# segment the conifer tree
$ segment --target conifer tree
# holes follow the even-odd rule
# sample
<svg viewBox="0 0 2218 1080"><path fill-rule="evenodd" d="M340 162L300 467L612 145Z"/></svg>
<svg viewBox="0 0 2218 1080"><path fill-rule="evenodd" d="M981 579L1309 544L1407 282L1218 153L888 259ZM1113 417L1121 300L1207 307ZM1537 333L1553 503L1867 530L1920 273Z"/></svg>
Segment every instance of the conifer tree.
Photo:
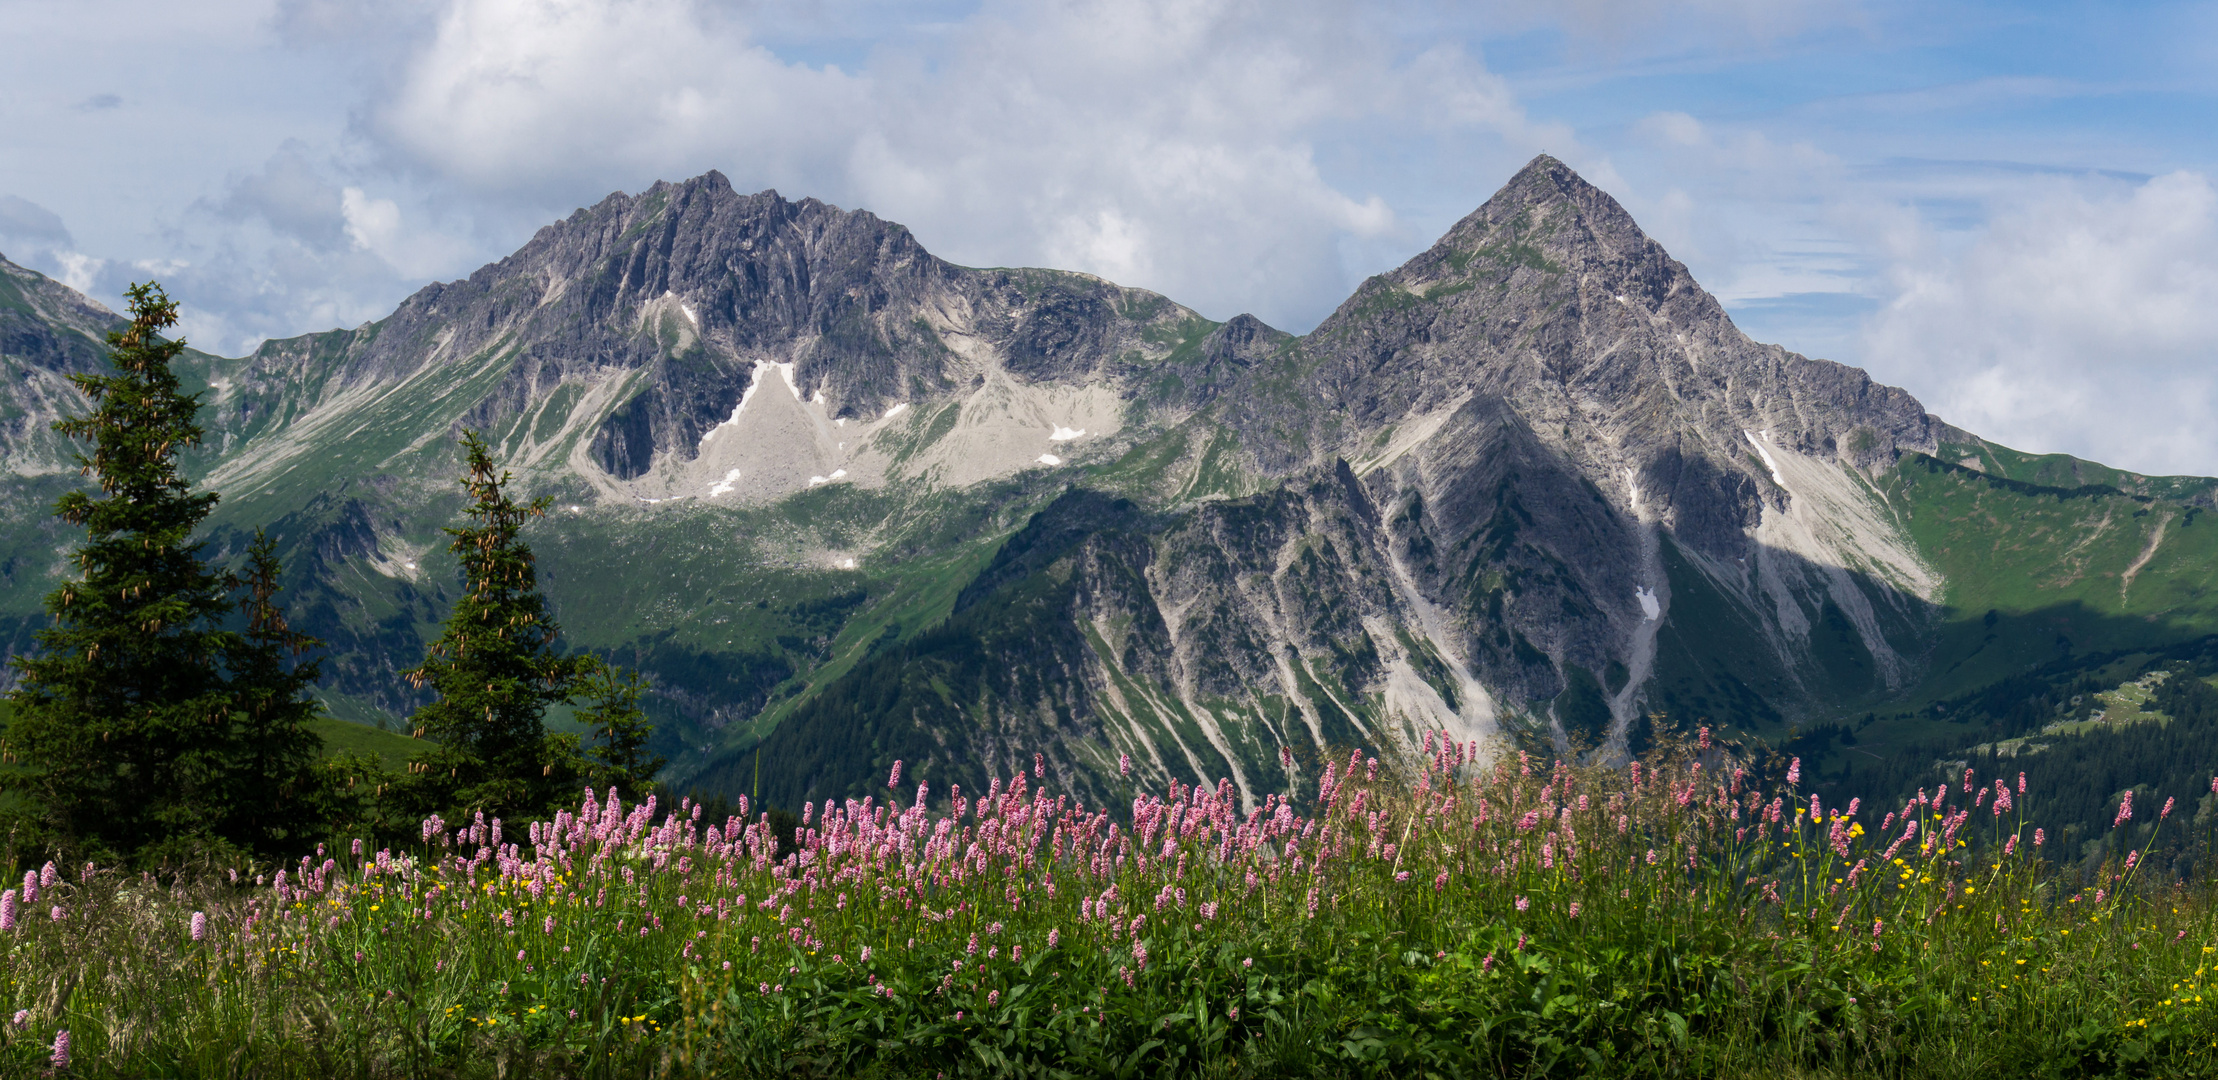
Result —
<svg viewBox="0 0 2218 1080"><path fill-rule="evenodd" d="M220 626L231 609L229 576L206 567L191 536L218 500L213 493L196 493L178 468L178 453L200 442L196 397L184 394L170 365L185 343L159 336L176 322L176 306L155 283L130 287L130 326L109 336L114 374L74 374L71 379L95 406L90 414L57 421L58 431L91 444L91 455L77 454L82 471L96 481L97 492L72 491L57 501L56 515L88 531L72 559L77 574L45 598L53 624L36 635L40 654L13 660L20 674L9 735L32 774L45 842L80 854L112 856L181 849L212 833L225 782L232 696L221 667L239 640Z"/></svg>
<svg viewBox="0 0 2218 1080"><path fill-rule="evenodd" d="M666 761L646 749L652 728L640 704L642 685L636 673L597 661L581 682L580 693L590 704L578 711L575 717L593 732L592 746L584 752L585 781L594 789L616 788L627 802L642 799L652 790L654 778Z"/></svg>
<svg viewBox="0 0 2218 1080"><path fill-rule="evenodd" d="M575 741L549 738L542 723L547 706L568 700L591 661L563 656L554 647L560 634L538 589L534 557L518 533L527 521L543 515L550 498L519 504L504 491L511 474L497 469L477 432L463 432L468 474L461 481L471 500L466 526L447 529L465 588L420 666L402 674L419 688L428 687L438 696L411 715L413 734L437 744L415 756L395 795L400 809L413 813L520 815L536 812L572 795L576 769Z"/></svg>
<svg viewBox="0 0 2218 1080"><path fill-rule="evenodd" d="M234 714L226 813L218 829L225 837L263 853L280 854L320 840L325 809L320 799L322 739L306 725L320 710L309 690L320 677L320 661L302 655L323 642L291 628L276 600L281 569L274 542L258 529L248 552L244 607L246 630L229 664Z"/></svg>

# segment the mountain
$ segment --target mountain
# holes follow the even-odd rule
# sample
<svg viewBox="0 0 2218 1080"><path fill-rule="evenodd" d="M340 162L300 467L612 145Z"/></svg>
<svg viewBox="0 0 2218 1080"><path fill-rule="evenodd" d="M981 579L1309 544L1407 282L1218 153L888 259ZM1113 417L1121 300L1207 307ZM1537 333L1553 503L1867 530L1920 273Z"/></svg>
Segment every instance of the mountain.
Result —
<svg viewBox="0 0 2218 1080"><path fill-rule="evenodd" d="M1121 793L1120 755L1147 775L1273 791L1331 746L1406 752L1427 730L1503 746L1588 746L1611 758L1643 744L1656 716L1779 740L1824 732L1868 755L1927 736L1955 703L2036 670L2065 672L2201 642L2218 631L2208 510L2218 480L2143 477L2066 457L2023 455L1953 427L1856 369L1757 343L1605 193L1543 156L1425 252L1364 284L1310 334L1295 337L1244 315L1218 324L1158 295L1066 271L962 268L933 257L901 226L811 200L739 194L717 173L584 208L463 281L426 287L383 321L270 343L240 360L192 355L211 439L193 466L223 496L209 538L219 556L264 524L286 544L296 622L333 643L326 700L342 718L389 722L418 700L393 674L417 661L455 586L439 529L457 513L455 433L481 428L528 489L558 500L530 535L569 641L647 671L659 741L679 786L799 801L865 790L898 757L918 777L978 784L1035 762L1097 798ZM106 313L10 263L0 313L11 385L38 385L5 413L7 625L28 628L69 540L36 512L69 476L44 420L73 405L58 375L94 362Z"/></svg>

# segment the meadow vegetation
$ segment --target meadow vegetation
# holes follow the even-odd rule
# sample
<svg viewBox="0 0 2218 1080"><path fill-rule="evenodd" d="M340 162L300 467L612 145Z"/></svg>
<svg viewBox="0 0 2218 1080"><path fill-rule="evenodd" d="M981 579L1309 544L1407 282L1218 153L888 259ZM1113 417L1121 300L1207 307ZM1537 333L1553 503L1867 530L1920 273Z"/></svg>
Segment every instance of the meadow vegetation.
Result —
<svg viewBox="0 0 2218 1080"><path fill-rule="evenodd" d="M759 812L712 821L694 804L628 806L611 793L537 823L425 820L409 845L346 844L256 878L173 877L50 866L0 897L0 961L9 999L0 1059L19 1075L53 1067L64 1030L72 1074L134 1076L1215 1076L1740 1075L2037 1076L2218 1074L2218 911L2209 888L2144 874L2136 851L2082 879L2049 863L2018 778L1965 775L1898 806L1834 805L1803 793L1797 767L1767 781L1708 739L1660 748L1631 770L1588 770L1429 744L1420 770L1400 774L1360 755L1298 770L1304 789L1249 802L1230 782L1142 795L1123 808L1083 806L1033 772L970 794L889 783L885 796L808 807L789 838ZM2118 816L2179 826L2172 807L2131 806Z"/></svg>

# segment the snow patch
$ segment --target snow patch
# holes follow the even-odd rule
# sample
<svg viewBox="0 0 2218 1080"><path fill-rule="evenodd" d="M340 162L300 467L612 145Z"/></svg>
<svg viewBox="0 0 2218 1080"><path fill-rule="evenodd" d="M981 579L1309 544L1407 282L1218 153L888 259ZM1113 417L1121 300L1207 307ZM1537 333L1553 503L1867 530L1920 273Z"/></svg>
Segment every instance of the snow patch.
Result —
<svg viewBox="0 0 2218 1080"><path fill-rule="evenodd" d="M1646 621L1655 621L1660 617L1661 609L1659 600L1654 590L1646 587L1636 587L1636 598L1639 603Z"/></svg>
<svg viewBox="0 0 2218 1080"><path fill-rule="evenodd" d="M1768 430L1762 432L1760 438L1758 434L1744 430L1744 435L1754 447L1777 485L1786 490L1787 485L1768 446L1769 434Z"/></svg>
<svg viewBox="0 0 2218 1080"><path fill-rule="evenodd" d="M881 418L881 420L889 420L898 415L906 411L909 407L909 403L903 402L896 404L886 411Z"/></svg>
<svg viewBox="0 0 2218 1080"><path fill-rule="evenodd" d="M741 475L741 470L735 468L727 471L723 479L711 487L708 492L709 497L714 498L730 492Z"/></svg>
<svg viewBox="0 0 2218 1080"><path fill-rule="evenodd" d="M1063 464L1063 459L1053 454L1043 454L1037 459L1038 463L1051 466L1055 466Z"/></svg>
<svg viewBox="0 0 2218 1080"><path fill-rule="evenodd" d="M808 481L808 486L813 487L833 482L844 478L847 474L845 468L835 470L828 476L811 476Z"/></svg>
<svg viewBox="0 0 2218 1080"><path fill-rule="evenodd" d="M842 569L852 570L856 569L858 564L856 558L850 557L841 561L839 565Z"/></svg>
<svg viewBox="0 0 2218 1080"><path fill-rule="evenodd" d="M1048 437L1052 441L1069 441L1082 437L1085 433L1085 429L1072 429L1060 426L1056 426Z"/></svg>

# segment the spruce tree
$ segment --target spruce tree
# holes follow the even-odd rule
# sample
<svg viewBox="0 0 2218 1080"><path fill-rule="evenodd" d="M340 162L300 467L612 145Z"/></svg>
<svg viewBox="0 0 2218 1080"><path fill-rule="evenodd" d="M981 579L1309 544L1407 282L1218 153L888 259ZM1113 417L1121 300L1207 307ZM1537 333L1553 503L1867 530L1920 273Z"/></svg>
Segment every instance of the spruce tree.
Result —
<svg viewBox="0 0 2218 1080"><path fill-rule="evenodd" d="M640 704L643 687L637 673L596 661L581 682L580 695L590 703L575 714L593 733L592 745L584 753L585 781L594 789L616 788L626 801L639 801L652 790L654 778L665 763L665 758L650 753L646 745L653 730Z"/></svg>
<svg viewBox="0 0 2218 1080"><path fill-rule="evenodd" d="M315 843L324 829L322 739L306 725L321 708L309 692L320 676L320 661L302 655L324 643L291 628L276 600L281 569L274 542L258 529L247 554L247 573L244 579L246 628L229 663L234 714L226 812L218 831L228 839L266 854L283 854Z"/></svg>
<svg viewBox="0 0 2218 1080"><path fill-rule="evenodd" d="M191 536L218 501L213 493L196 493L178 468L178 454L201 441L196 397L182 393L170 364L185 344L159 336L176 322L176 306L155 283L130 287L130 325L108 336L115 373L70 376L94 406L91 414L60 419L56 430L92 445L75 459L98 490L66 493L56 504L57 516L88 531L71 560L79 576L66 581L44 601L53 625L37 634L38 655L18 657L10 738L31 771L43 842L73 854L108 856L185 850L212 833L230 770L227 763L232 696L221 665L239 642L220 625L231 609L229 577L206 566Z"/></svg>
<svg viewBox="0 0 2218 1080"><path fill-rule="evenodd" d="M559 632L538 589L534 557L519 535L524 523L544 514L549 498L518 504L504 490L512 476L497 469L476 431L463 432L468 474L461 481L471 501L466 526L446 529L459 562L464 590L420 666L402 674L419 688L429 687L438 696L411 715L413 734L436 744L415 756L395 794L399 809L414 814L437 812L455 819L473 812L513 817L539 812L572 795L577 769L575 739L550 739L543 725L547 706L569 700L591 661L563 656L555 649Z"/></svg>

